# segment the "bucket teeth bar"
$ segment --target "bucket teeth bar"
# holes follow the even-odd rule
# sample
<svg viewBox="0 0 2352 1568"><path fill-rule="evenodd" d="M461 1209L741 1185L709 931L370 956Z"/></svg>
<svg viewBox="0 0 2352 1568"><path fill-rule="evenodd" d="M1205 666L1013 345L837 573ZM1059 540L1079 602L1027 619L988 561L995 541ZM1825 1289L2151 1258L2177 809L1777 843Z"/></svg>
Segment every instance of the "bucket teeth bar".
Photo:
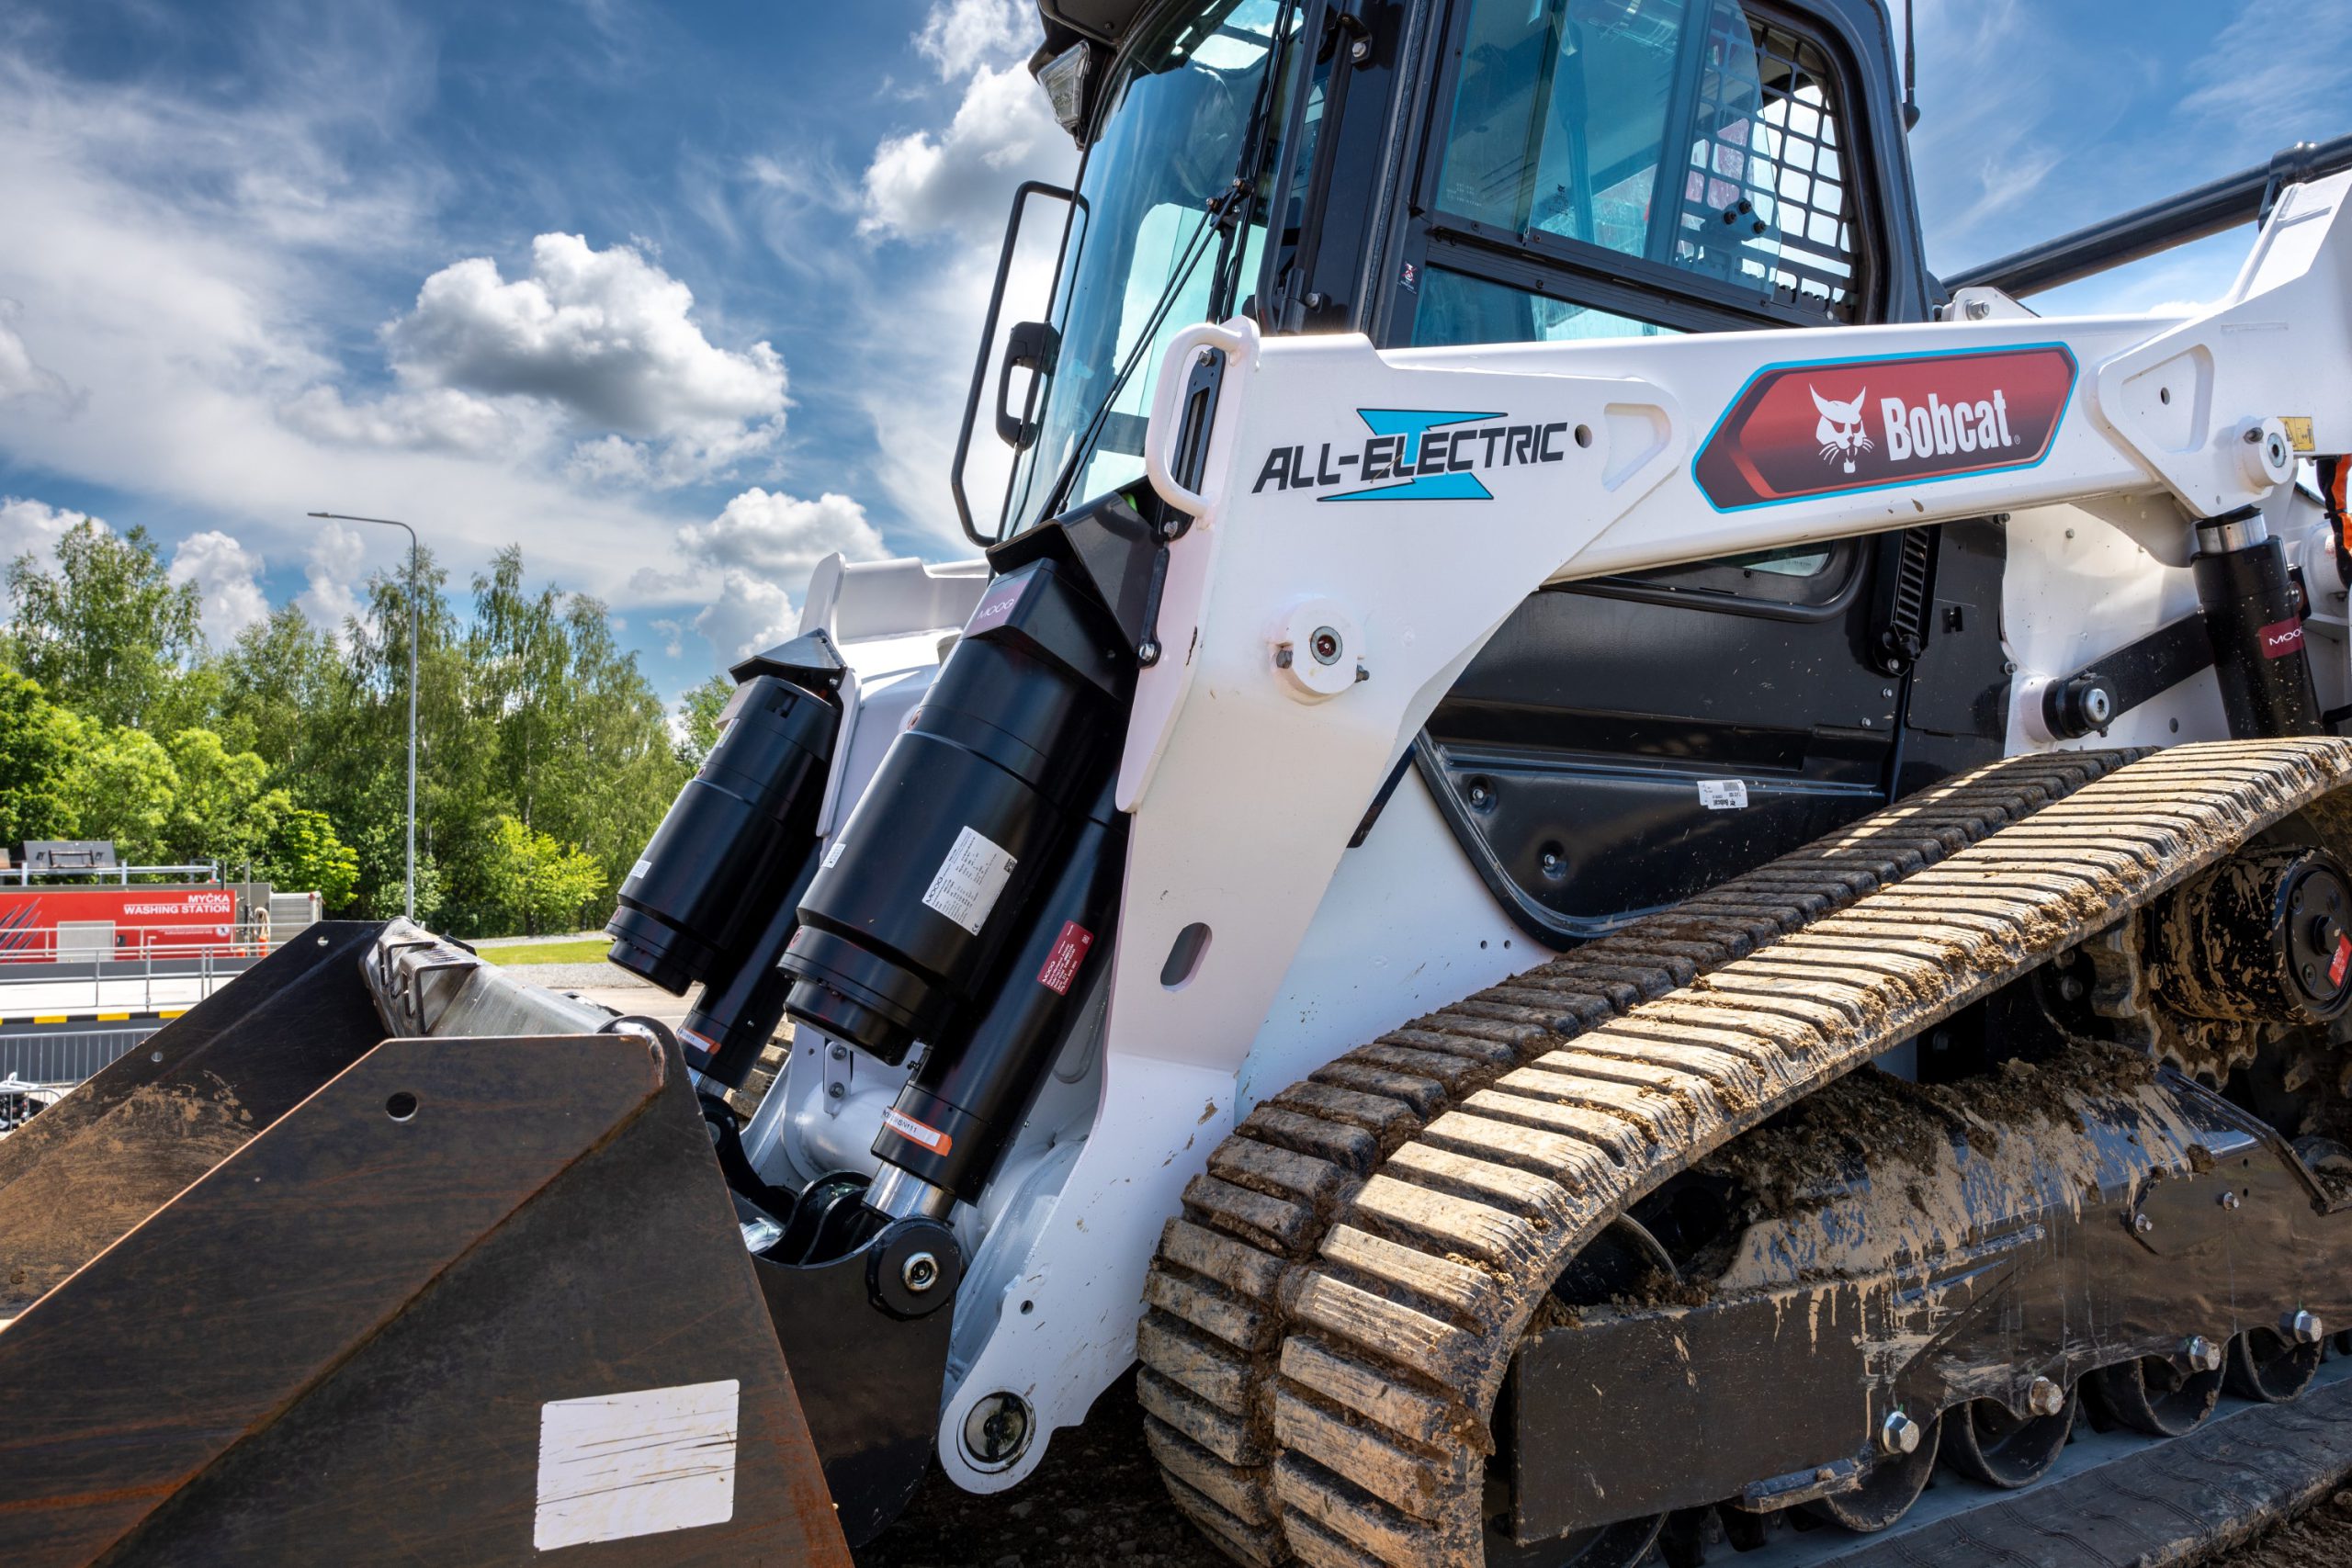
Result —
<svg viewBox="0 0 2352 1568"><path fill-rule="evenodd" d="M1740 1133L2154 899L2270 825L2352 781L2352 743L2327 739L2185 745L2156 753L2068 752L2015 757L1934 786L1774 863L1355 1049L1252 1110L1190 1187L1152 1264L1138 1342L1148 1438L1177 1503L1239 1559L1358 1568L1476 1568L1488 1421L1514 1351L1563 1264L1638 1199Z"/></svg>

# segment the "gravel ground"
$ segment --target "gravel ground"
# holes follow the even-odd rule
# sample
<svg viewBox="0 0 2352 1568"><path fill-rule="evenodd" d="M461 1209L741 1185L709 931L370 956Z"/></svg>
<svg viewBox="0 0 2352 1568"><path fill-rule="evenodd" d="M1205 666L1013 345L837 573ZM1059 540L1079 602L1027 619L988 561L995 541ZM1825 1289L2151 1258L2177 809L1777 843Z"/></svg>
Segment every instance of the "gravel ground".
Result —
<svg viewBox="0 0 2352 1568"><path fill-rule="evenodd" d="M1131 1373L1101 1395L1081 1428L1057 1434L1035 1474L1014 1492L989 1498L964 1493L933 1468L915 1500L890 1531L854 1555L860 1568L1229 1568L1229 1563L1170 1504L1141 1436L1141 1418Z"/></svg>
<svg viewBox="0 0 2352 1568"><path fill-rule="evenodd" d="M853 1554L859 1568L1231 1568L1226 1559L1170 1505L1142 1438L1132 1373L1102 1394L1081 1428L1057 1435L1035 1476L1010 1494L988 1498L960 1492L934 1468L904 1516L881 1539ZM2210 1560L2205 1568L2352 1568L2352 1491L2339 1491L2308 1514L2220 1558ZM1713 1557L1718 1568L1736 1568L1737 1555Z"/></svg>

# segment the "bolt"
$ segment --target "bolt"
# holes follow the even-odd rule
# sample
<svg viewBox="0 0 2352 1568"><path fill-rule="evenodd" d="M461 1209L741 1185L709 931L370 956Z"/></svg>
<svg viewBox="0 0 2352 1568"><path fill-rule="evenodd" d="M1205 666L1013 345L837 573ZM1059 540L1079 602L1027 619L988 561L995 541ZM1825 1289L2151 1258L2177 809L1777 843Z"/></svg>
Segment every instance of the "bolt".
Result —
<svg viewBox="0 0 2352 1568"><path fill-rule="evenodd" d="M836 1080L827 1085L827 1091L829 1098L839 1100L845 1097L846 1086L843 1082Z"/></svg>
<svg viewBox="0 0 2352 1568"><path fill-rule="evenodd" d="M1328 626L1319 626L1311 634L1309 641L1310 651L1318 663L1329 666L1336 663L1343 650L1343 640L1335 629Z"/></svg>
<svg viewBox="0 0 2352 1568"><path fill-rule="evenodd" d="M1160 645L1155 641L1148 640L1139 645L1136 650L1136 657L1139 663L1147 667L1156 664L1159 658L1161 651Z"/></svg>
<svg viewBox="0 0 2352 1568"><path fill-rule="evenodd" d="M988 1394L975 1404L963 1424L962 1440L967 1452L976 1464L990 1469L1002 1469L1017 1459L1026 1447L1030 1429L1029 1407L1019 1396L1005 1391Z"/></svg>
<svg viewBox="0 0 2352 1568"><path fill-rule="evenodd" d="M1860 719L1860 727L1866 729L1872 728L1872 720L1869 717L1865 716Z"/></svg>
<svg viewBox="0 0 2352 1568"><path fill-rule="evenodd" d="M2318 1344L2324 1337L2323 1323L2318 1315L2308 1311L2298 1310L2281 1315L2280 1331L2282 1336L2300 1345Z"/></svg>
<svg viewBox="0 0 2352 1568"><path fill-rule="evenodd" d="M901 1270L902 1282L910 1292L919 1294L926 1292L937 1283L940 1272L938 1261L931 1252L916 1252L906 1258Z"/></svg>
<svg viewBox="0 0 2352 1568"><path fill-rule="evenodd" d="M1891 699L1895 695L1893 687L1883 688L1882 694L1883 698Z"/></svg>
<svg viewBox="0 0 2352 1568"><path fill-rule="evenodd" d="M2037 1377L2030 1385L2027 1401L2028 1406L2033 1415L2045 1417L2057 1416L2064 1408L2066 1397L2064 1390L2055 1382L2046 1377Z"/></svg>
<svg viewBox="0 0 2352 1568"><path fill-rule="evenodd" d="M1293 667L1295 660L1294 651L1290 645L1285 644L1276 647L1273 661L1276 668L1287 670Z"/></svg>
<svg viewBox="0 0 2352 1568"><path fill-rule="evenodd" d="M1355 680L1359 683L1370 680L1370 671L1366 667L1360 663L1356 666Z"/></svg>
<svg viewBox="0 0 2352 1568"><path fill-rule="evenodd" d="M1979 321L1986 319L1991 314L1989 302L1980 299L1973 299L1966 302L1963 309L1967 320Z"/></svg>
<svg viewBox="0 0 2352 1568"><path fill-rule="evenodd" d="M1204 367L1213 364L1215 359L1215 351L1207 347L1203 347L1196 352L1196 363Z"/></svg>
<svg viewBox="0 0 2352 1568"><path fill-rule="evenodd" d="M1171 541L1180 536L1184 528L1182 519L1171 518L1162 524L1160 531L1162 538Z"/></svg>
<svg viewBox="0 0 2352 1568"><path fill-rule="evenodd" d="M1900 1409L1887 1415L1881 1427L1879 1437L1882 1449L1889 1455L1909 1455L1917 1450L1922 1439L1922 1430L1919 1425Z"/></svg>
<svg viewBox="0 0 2352 1568"><path fill-rule="evenodd" d="M834 1043L831 1051L831 1059L837 1062L848 1060L849 1055L849 1049L845 1044Z"/></svg>
<svg viewBox="0 0 2352 1568"><path fill-rule="evenodd" d="M2182 1355L2196 1372L2209 1373L2219 1370L2222 1363L2222 1350L2218 1343L2200 1335L2190 1337L2182 1347Z"/></svg>
<svg viewBox="0 0 2352 1568"><path fill-rule="evenodd" d="M1557 852L1544 851L1541 857L1542 870L1548 874L1556 874L1561 868L1562 857Z"/></svg>
<svg viewBox="0 0 2352 1568"><path fill-rule="evenodd" d="M1476 807L1485 807L1491 799L1490 790L1482 783L1475 783L1470 785L1468 792L1468 798L1471 805Z"/></svg>
<svg viewBox="0 0 2352 1568"><path fill-rule="evenodd" d="M2154 1219L2143 1212L2135 1215L2132 1220L2132 1226L2136 1233L2143 1235L2152 1232L2154 1227Z"/></svg>
<svg viewBox="0 0 2352 1568"><path fill-rule="evenodd" d="M2226 1211L2236 1211L2241 1205L2241 1196L2236 1190L2224 1190L2220 1196L2218 1201L2220 1207Z"/></svg>
<svg viewBox="0 0 2352 1568"><path fill-rule="evenodd" d="M2065 1000L2074 1001L2081 999L2086 988L2081 980L2072 976L2066 976L2060 980L2058 987L2061 995Z"/></svg>
<svg viewBox="0 0 2352 1568"><path fill-rule="evenodd" d="M2083 705L2086 716L2094 726L2105 726L2112 716L2113 706L2109 693L2102 686L2093 685L2085 693Z"/></svg>
<svg viewBox="0 0 2352 1568"><path fill-rule="evenodd" d="M2262 437L2262 433L2258 427L2250 427L2245 432L2244 440L2250 445L2260 443Z"/></svg>

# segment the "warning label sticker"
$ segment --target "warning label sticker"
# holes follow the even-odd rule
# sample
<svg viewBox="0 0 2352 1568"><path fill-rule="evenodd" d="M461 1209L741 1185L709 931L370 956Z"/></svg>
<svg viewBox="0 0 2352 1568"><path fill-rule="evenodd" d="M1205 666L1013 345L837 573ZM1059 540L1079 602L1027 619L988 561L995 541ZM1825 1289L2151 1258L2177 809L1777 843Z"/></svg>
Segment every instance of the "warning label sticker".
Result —
<svg viewBox="0 0 2352 1568"><path fill-rule="evenodd" d="M953 1140L951 1135L905 1114L892 1107L884 1111L883 1122L888 1128L902 1136L943 1156L950 1151Z"/></svg>
<svg viewBox="0 0 2352 1568"><path fill-rule="evenodd" d="M1699 797L1703 807L1712 810L1737 809L1746 807L1748 803L1747 787L1743 780L1701 780L1696 783Z"/></svg>
<svg viewBox="0 0 2352 1568"><path fill-rule="evenodd" d="M1072 921L1065 921L1057 939L1037 977L1038 983L1059 995L1067 996L1070 986L1094 939L1092 933Z"/></svg>
<svg viewBox="0 0 2352 1568"><path fill-rule="evenodd" d="M921 901L977 936L981 931L1009 879L1015 858L969 826L964 826Z"/></svg>

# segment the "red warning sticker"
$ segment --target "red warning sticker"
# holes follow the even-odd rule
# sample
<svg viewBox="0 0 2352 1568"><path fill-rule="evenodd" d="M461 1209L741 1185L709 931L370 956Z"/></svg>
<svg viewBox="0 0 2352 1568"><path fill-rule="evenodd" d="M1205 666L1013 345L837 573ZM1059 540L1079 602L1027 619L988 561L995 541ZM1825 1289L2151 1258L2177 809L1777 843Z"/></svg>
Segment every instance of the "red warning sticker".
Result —
<svg viewBox="0 0 2352 1568"><path fill-rule="evenodd" d="M2070 400L2078 367L2070 349L2050 344L1999 350L1768 367L1751 378L1720 419L1693 461L1693 478L1717 509L1727 511L1831 493L1871 490L2034 465L2046 457Z"/></svg>
<svg viewBox="0 0 2352 1568"><path fill-rule="evenodd" d="M892 1107L884 1111L883 1122L888 1128L939 1155L946 1155L952 1147L952 1135L906 1115Z"/></svg>
<svg viewBox="0 0 2352 1568"><path fill-rule="evenodd" d="M1094 939L1093 934L1072 921L1066 921L1054 946L1037 976L1037 983L1063 996L1067 996L1070 986Z"/></svg>
<svg viewBox="0 0 2352 1568"><path fill-rule="evenodd" d="M2330 985L2342 985L2348 968L2352 968L2352 934L2339 933L2336 948L2329 967Z"/></svg>
<svg viewBox="0 0 2352 1568"><path fill-rule="evenodd" d="M2257 631L2257 637L2264 657L2273 659L2279 658L2301 650L2303 645L2302 623L2296 618L2265 626Z"/></svg>

